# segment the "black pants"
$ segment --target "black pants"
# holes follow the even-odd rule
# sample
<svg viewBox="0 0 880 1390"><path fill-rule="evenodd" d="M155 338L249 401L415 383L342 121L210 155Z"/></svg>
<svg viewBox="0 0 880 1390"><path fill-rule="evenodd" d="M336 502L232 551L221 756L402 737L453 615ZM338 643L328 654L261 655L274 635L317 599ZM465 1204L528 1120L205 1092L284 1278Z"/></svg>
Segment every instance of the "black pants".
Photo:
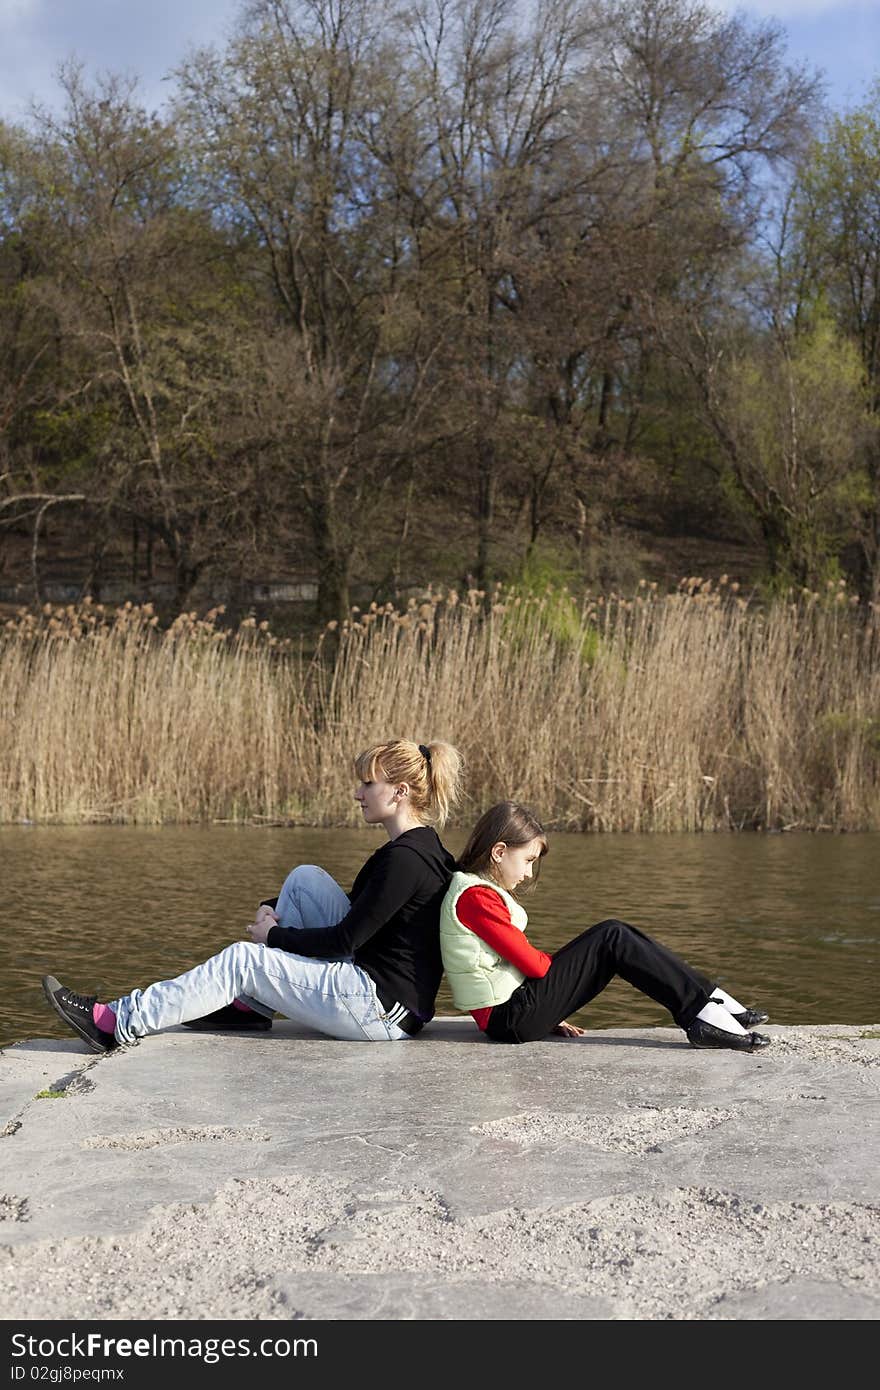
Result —
<svg viewBox="0 0 880 1390"><path fill-rule="evenodd" d="M549 1035L558 1023L588 1003L617 975L667 1008L680 1027L687 1028L708 1001L713 987L709 980L644 933L622 921L610 919L593 926L556 952L545 977L527 979L516 989L508 1001L492 1008L486 1032L495 1041L514 1043L534 1042Z"/></svg>

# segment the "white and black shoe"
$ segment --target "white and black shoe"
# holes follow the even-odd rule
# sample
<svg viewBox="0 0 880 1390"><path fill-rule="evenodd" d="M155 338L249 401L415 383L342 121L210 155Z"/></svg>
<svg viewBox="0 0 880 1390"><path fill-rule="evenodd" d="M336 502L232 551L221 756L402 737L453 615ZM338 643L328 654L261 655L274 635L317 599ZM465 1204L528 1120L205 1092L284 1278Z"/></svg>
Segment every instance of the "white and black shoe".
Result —
<svg viewBox="0 0 880 1390"><path fill-rule="evenodd" d="M63 986L55 977L45 976L42 980L43 989L48 1001L60 1018L95 1052L107 1052L120 1046L114 1036L98 1028L93 1019L93 1011L98 996L82 996Z"/></svg>
<svg viewBox="0 0 880 1390"><path fill-rule="evenodd" d="M748 1007L731 1008L732 1000L729 1004L726 999L713 994L711 1002L721 1004L744 1029L752 1029L769 1021L769 1014L765 1011Z"/></svg>
<svg viewBox="0 0 880 1390"><path fill-rule="evenodd" d="M767 1023L770 1017L768 1013L762 1010L747 1008L740 1012L732 1012L731 1015L741 1026L747 1029L752 1029L758 1025Z"/></svg>

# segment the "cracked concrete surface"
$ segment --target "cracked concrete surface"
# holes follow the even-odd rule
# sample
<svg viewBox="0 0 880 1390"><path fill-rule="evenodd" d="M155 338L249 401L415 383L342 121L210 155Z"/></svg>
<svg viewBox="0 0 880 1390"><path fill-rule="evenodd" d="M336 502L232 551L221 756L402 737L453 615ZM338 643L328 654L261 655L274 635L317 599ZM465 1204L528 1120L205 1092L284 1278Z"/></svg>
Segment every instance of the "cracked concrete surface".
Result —
<svg viewBox="0 0 880 1390"><path fill-rule="evenodd" d="M880 1212L877 1165L879 1035L874 1027L768 1028L774 1046L758 1055L694 1051L676 1029L610 1030L523 1047L492 1046L465 1020L443 1019L410 1044L374 1046L334 1042L277 1020L271 1033L224 1036L174 1030L131 1049L96 1058L76 1042L29 1041L0 1055L0 1147L4 1177L0 1205L0 1318L25 1318L44 1305L58 1318L729 1319L872 1319L880 1312Z"/></svg>

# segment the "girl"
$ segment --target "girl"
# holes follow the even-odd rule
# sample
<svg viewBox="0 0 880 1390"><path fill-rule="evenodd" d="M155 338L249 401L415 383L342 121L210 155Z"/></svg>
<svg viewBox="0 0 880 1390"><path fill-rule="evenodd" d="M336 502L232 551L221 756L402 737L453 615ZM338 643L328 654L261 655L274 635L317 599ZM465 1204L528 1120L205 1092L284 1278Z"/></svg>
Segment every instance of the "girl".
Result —
<svg viewBox="0 0 880 1390"><path fill-rule="evenodd" d="M440 905L456 864L431 826L443 825L459 793L461 757L449 743L418 744L398 739L365 750L354 762L360 783L355 792L365 823L382 826L389 839L361 868L349 897L323 870L307 865L292 871L274 905L263 904L247 930L251 940L238 942L178 978L135 991L108 1005L74 993L49 975L42 982L48 1001L64 1021L99 1053L185 1021L199 1020L205 1027L239 997L268 1021L275 1010L330 1036L353 1040L398 1040L416 1035L431 1017L442 970L437 929Z"/></svg>
<svg viewBox="0 0 880 1390"><path fill-rule="evenodd" d="M651 938L624 922L608 919L587 930L552 955L532 947L524 936L528 916L512 893L523 880L533 879L548 847L544 829L527 808L508 800L490 808L478 821L465 848L442 905L440 931L443 962L457 1008L471 1012L477 1024L493 1041L513 1043L536 1041L554 1032L570 1037L582 1035L584 1030L560 1020L589 1003L617 974L667 1008L695 1047L756 1051L769 1045L769 1037L749 1030L769 1017L765 1012L745 1008Z"/></svg>

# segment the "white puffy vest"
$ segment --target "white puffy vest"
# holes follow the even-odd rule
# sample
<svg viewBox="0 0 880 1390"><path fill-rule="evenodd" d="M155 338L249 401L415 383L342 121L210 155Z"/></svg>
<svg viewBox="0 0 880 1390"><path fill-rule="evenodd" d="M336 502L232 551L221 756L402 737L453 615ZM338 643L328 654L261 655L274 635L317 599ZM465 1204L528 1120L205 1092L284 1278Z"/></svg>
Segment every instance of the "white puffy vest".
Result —
<svg viewBox="0 0 880 1390"><path fill-rule="evenodd" d="M519 930L524 932L528 922L526 911L510 894L493 882L481 876L457 871L453 876L441 907L440 922L440 940L443 963L456 1008L463 1011L495 1006L506 1001L525 978L521 972L494 951L458 919L456 908L459 898L469 888L477 886L491 889L499 895L509 911L512 924Z"/></svg>

